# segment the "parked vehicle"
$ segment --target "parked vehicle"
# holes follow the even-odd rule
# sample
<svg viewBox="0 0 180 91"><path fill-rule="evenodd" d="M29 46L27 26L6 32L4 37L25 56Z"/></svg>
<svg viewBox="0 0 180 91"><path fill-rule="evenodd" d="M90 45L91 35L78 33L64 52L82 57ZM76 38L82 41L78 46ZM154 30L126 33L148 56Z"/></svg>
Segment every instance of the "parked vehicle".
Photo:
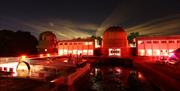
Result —
<svg viewBox="0 0 180 91"><path fill-rule="evenodd" d="M156 60L156 63L161 64L165 64L167 59L167 56L158 56Z"/></svg>
<svg viewBox="0 0 180 91"><path fill-rule="evenodd" d="M178 64L180 61L180 48L179 48L175 50L171 53L170 54L166 61L168 64Z"/></svg>

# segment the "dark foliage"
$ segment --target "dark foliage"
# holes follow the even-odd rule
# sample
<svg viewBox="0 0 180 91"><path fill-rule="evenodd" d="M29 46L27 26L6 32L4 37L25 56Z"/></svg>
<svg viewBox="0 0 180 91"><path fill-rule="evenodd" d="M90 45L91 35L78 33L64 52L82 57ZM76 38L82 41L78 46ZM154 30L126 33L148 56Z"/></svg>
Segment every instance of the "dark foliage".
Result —
<svg viewBox="0 0 180 91"><path fill-rule="evenodd" d="M26 55L33 54L37 53L37 49L36 46L38 45L38 41L37 40L34 36L30 34L30 32L19 31L15 32L8 30L0 30L0 56L18 56L24 54L28 54Z"/></svg>
<svg viewBox="0 0 180 91"><path fill-rule="evenodd" d="M91 38L96 39L97 39L99 45L103 44L102 43L102 38L99 36L92 35Z"/></svg>
<svg viewBox="0 0 180 91"><path fill-rule="evenodd" d="M139 32L138 32L133 32L129 34L128 37L128 42L131 43L133 42L133 39L141 35L139 35Z"/></svg>

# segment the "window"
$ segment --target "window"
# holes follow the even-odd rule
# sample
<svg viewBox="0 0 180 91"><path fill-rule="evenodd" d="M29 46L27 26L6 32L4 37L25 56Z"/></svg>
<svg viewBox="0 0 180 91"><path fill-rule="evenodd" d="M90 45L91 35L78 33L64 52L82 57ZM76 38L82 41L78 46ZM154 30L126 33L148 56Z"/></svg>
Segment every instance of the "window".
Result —
<svg viewBox="0 0 180 91"><path fill-rule="evenodd" d="M73 50L73 54L77 54L77 50Z"/></svg>
<svg viewBox="0 0 180 91"><path fill-rule="evenodd" d="M174 43L174 41L169 41L169 43Z"/></svg>
<svg viewBox="0 0 180 91"><path fill-rule="evenodd" d="M138 44L143 44L145 42L143 41L138 41Z"/></svg>
<svg viewBox="0 0 180 91"><path fill-rule="evenodd" d="M59 55L63 55L63 50L59 49L58 53Z"/></svg>
<svg viewBox="0 0 180 91"><path fill-rule="evenodd" d="M88 53L88 55L93 55L93 50L89 50Z"/></svg>
<svg viewBox="0 0 180 91"><path fill-rule="evenodd" d="M159 41L153 41L153 43L159 43Z"/></svg>
<svg viewBox="0 0 180 91"><path fill-rule="evenodd" d="M74 45L77 45L77 43L74 43Z"/></svg>
<svg viewBox="0 0 180 91"><path fill-rule="evenodd" d="M153 43L151 41L147 41L147 43Z"/></svg>
<svg viewBox="0 0 180 91"><path fill-rule="evenodd" d="M59 45L63 45L63 43L59 43Z"/></svg>
<svg viewBox="0 0 180 91"><path fill-rule="evenodd" d="M177 40L177 43L180 43L180 40Z"/></svg>
<svg viewBox="0 0 180 91"><path fill-rule="evenodd" d="M67 43L64 43L64 45L67 45Z"/></svg>
<svg viewBox="0 0 180 91"><path fill-rule="evenodd" d="M144 49L140 49L139 52L139 53L140 56L144 56L145 54L145 50Z"/></svg>
<svg viewBox="0 0 180 91"><path fill-rule="evenodd" d="M147 49L147 53L146 56L152 56L152 49Z"/></svg>
<svg viewBox="0 0 180 91"><path fill-rule="evenodd" d="M94 43L90 42L87 44L91 45Z"/></svg>
<svg viewBox="0 0 180 91"><path fill-rule="evenodd" d="M88 42L84 42L84 45L88 45Z"/></svg>
<svg viewBox="0 0 180 91"><path fill-rule="evenodd" d="M81 45L83 43L79 42L78 45Z"/></svg>
<svg viewBox="0 0 180 91"><path fill-rule="evenodd" d="M87 55L88 51L87 50L83 50L83 55Z"/></svg>
<svg viewBox="0 0 180 91"><path fill-rule="evenodd" d="M161 43L166 43L166 41L161 41Z"/></svg>

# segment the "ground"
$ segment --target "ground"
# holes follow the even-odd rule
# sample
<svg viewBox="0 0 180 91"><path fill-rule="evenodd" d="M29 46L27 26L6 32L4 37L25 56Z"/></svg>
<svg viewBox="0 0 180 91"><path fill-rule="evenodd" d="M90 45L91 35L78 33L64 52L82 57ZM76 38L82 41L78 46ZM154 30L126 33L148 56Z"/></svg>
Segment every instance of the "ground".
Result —
<svg viewBox="0 0 180 91"><path fill-rule="evenodd" d="M42 81L32 80L33 79L11 78L7 78L1 77L0 80L0 91L25 91L23 90L30 91L118 91L148 91L180 91L180 65L161 64L157 64L154 60L154 58L148 57L132 57L134 63L134 67L133 69L129 68L115 67L100 67L100 73L96 76L92 75L95 70L92 73L91 71L97 67L93 67L92 70L80 79L76 81L76 83L72 86L62 86L64 85L55 88L49 84ZM138 78L139 79L136 79L136 75L133 74L134 70L136 74L137 72ZM122 69L122 74L117 73L117 72L121 72ZM94 60L92 58L91 62ZM138 74L141 73L140 75Z"/></svg>

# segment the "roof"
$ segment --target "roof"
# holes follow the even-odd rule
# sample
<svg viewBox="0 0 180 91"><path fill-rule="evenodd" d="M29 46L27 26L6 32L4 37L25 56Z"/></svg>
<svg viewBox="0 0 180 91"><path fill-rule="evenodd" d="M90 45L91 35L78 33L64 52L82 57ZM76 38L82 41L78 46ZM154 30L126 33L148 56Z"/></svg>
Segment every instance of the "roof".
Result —
<svg viewBox="0 0 180 91"><path fill-rule="evenodd" d="M115 31L125 32L125 31L122 27L118 26L112 26L108 28L105 32L117 32Z"/></svg>
<svg viewBox="0 0 180 91"><path fill-rule="evenodd" d="M90 41L94 41L96 39L90 38L87 38L83 39L78 39L66 40L60 40L57 42L81 42Z"/></svg>
<svg viewBox="0 0 180 91"><path fill-rule="evenodd" d="M168 36L149 36L137 37L137 40L163 40L176 39L180 39L180 35L172 35Z"/></svg>

